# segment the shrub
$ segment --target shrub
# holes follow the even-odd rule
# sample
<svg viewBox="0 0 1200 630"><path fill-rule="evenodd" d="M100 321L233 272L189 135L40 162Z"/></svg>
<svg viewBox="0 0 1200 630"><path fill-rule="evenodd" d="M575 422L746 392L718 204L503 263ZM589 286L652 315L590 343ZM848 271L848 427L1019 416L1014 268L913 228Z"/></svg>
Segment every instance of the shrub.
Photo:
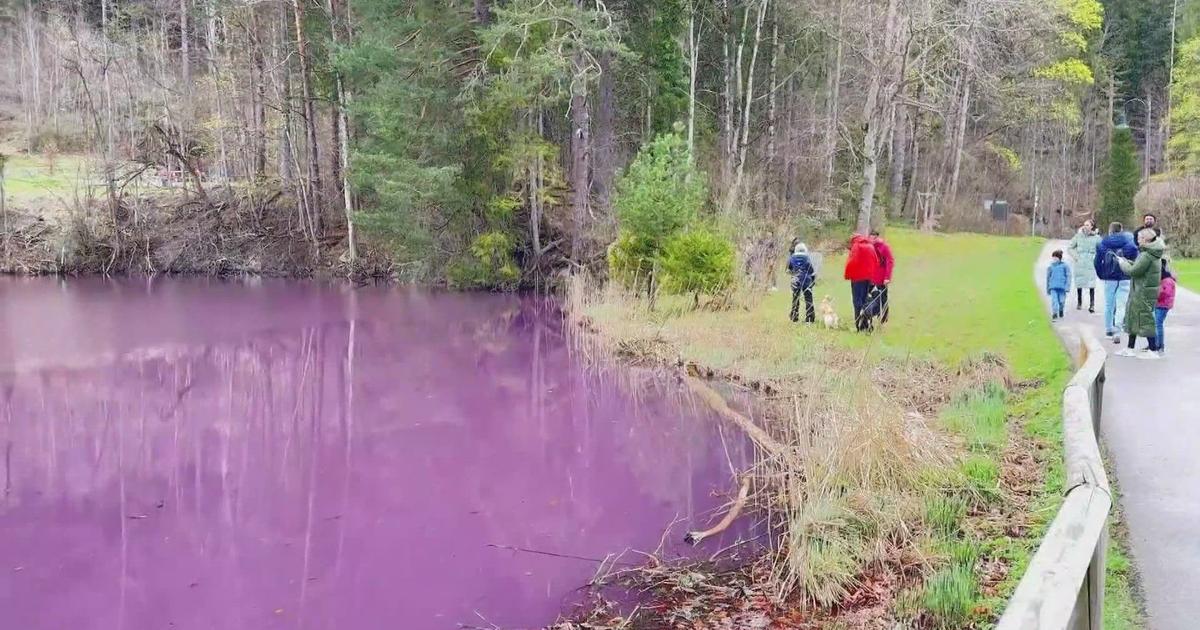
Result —
<svg viewBox="0 0 1200 630"><path fill-rule="evenodd" d="M610 273L612 278L630 287L646 285L648 290L656 262L654 246L650 241L628 231L622 230L615 241L610 245L607 254Z"/></svg>
<svg viewBox="0 0 1200 630"><path fill-rule="evenodd" d="M514 239L504 232L494 231L484 233L476 237L470 248L471 256L452 265L449 273L451 284L465 288L483 288L495 290L512 290L517 287L521 274L514 256Z"/></svg>
<svg viewBox="0 0 1200 630"><path fill-rule="evenodd" d="M722 293L732 286L734 279L734 246L729 240L714 232L706 229L693 229L678 234L670 239L663 248L659 264L662 271L661 286L664 291L674 294L693 293L697 298L701 294L716 295Z"/></svg>
<svg viewBox="0 0 1200 630"><path fill-rule="evenodd" d="M639 278L642 273L653 275L656 260L668 240L684 228L694 223L707 197L707 183L702 173L698 172L690 162L685 142L678 128L672 133L664 134L642 148L628 169L617 181L614 202L621 229L621 236L609 252L610 271L627 282Z"/></svg>

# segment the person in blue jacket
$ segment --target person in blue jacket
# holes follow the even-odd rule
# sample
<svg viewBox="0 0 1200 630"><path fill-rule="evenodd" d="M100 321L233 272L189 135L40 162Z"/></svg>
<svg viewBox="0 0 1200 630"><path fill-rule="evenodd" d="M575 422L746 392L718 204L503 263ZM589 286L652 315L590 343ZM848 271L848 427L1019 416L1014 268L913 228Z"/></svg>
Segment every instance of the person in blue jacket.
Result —
<svg viewBox="0 0 1200 630"><path fill-rule="evenodd" d="M1052 311L1052 320L1056 320L1064 317L1064 310L1067 294L1071 287L1071 269L1063 260L1063 250L1055 250L1052 255L1052 261L1047 270L1046 289L1051 299Z"/></svg>
<svg viewBox="0 0 1200 630"><path fill-rule="evenodd" d="M815 311L813 295L812 291L816 281L816 273L809 256L806 245L800 241L794 245L793 252L788 261L787 270L792 276L792 299L790 317L792 322L799 322L799 302L802 294L805 301L805 323L815 323Z"/></svg>
<svg viewBox="0 0 1200 630"><path fill-rule="evenodd" d="M1118 256L1132 262L1138 256L1138 249L1131 234L1125 230L1121 223L1115 222L1109 225L1109 234L1102 239L1096 250L1094 265L1098 277L1105 283L1105 304L1104 311L1106 335L1115 343L1119 344L1124 321L1130 286L1129 276L1123 272L1117 261Z"/></svg>

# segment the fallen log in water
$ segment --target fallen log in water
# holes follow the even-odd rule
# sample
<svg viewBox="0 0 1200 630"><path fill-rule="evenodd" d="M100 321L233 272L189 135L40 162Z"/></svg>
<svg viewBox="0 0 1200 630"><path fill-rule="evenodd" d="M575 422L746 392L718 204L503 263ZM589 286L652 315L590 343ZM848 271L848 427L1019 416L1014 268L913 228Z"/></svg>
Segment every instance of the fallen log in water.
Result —
<svg viewBox="0 0 1200 630"><path fill-rule="evenodd" d="M775 457L784 453L785 447L747 417L732 409L721 395L714 389L702 380L691 376L686 376L685 380L694 393L712 409L727 419L738 425L768 456Z"/></svg>
<svg viewBox="0 0 1200 630"><path fill-rule="evenodd" d="M705 539L723 532L736 520L748 499L750 487L750 478L747 474L742 480L738 495L730 509L722 520L711 528L701 531L689 532L685 537L685 542L692 545L697 545Z"/></svg>

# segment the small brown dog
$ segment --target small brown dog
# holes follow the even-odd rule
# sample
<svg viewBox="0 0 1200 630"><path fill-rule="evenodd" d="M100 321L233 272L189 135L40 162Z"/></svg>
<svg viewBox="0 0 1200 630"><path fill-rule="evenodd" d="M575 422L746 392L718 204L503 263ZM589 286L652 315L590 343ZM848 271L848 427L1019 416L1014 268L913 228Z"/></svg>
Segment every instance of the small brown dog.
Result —
<svg viewBox="0 0 1200 630"><path fill-rule="evenodd" d="M833 305L832 298L826 294L821 303L819 309L823 325L828 329L840 329L840 319L835 310Z"/></svg>

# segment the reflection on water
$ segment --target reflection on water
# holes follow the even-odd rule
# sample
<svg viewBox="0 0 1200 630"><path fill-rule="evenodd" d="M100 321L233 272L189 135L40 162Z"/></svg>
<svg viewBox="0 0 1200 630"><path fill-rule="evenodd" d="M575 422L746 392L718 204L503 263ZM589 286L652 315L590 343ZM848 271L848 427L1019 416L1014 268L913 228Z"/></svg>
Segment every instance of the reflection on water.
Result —
<svg viewBox="0 0 1200 630"><path fill-rule="evenodd" d="M110 282L0 279L0 476L0 628L145 629L152 628L401 628L417 630L478 626L527 627L547 624L596 569L596 559L627 549L653 550L665 538L670 556L686 528L704 523L731 485L731 469L749 462L744 442L723 440L715 420L692 407L669 380L582 364L568 349L558 312L543 300L268 282L249 285L204 281Z"/></svg>

